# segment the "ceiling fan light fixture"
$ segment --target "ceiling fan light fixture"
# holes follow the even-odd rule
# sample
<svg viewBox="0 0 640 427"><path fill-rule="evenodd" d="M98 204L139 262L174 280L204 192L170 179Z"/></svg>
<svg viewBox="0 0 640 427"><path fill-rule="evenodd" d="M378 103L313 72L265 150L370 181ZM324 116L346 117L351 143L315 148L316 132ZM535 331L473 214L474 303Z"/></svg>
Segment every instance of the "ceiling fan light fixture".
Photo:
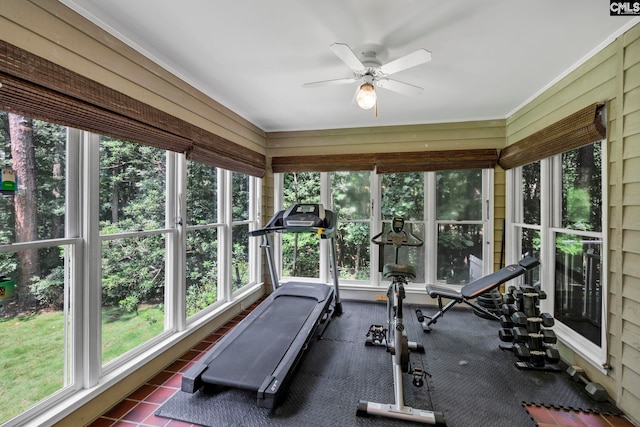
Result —
<svg viewBox="0 0 640 427"><path fill-rule="evenodd" d="M377 101L377 97L374 86L370 83L366 82L361 85L356 96L356 100L359 106L363 109L370 109L375 106Z"/></svg>

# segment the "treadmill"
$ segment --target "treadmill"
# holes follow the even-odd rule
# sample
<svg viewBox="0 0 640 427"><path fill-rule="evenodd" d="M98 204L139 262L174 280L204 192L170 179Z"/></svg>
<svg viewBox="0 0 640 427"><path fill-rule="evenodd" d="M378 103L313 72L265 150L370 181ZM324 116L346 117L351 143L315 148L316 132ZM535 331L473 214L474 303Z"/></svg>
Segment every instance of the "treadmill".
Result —
<svg viewBox="0 0 640 427"><path fill-rule="evenodd" d="M286 393L296 367L316 334L320 338L332 316L342 314L342 308L339 293L335 238L337 227L337 216L332 210L325 210L321 204L296 204L275 214L264 228L251 231L251 236L262 236L274 291L243 320L230 331L183 375L181 390L192 394L206 384L250 390L257 392L257 406L272 409L278 405ZM325 283L297 282L279 283L272 251L272 233L315 233L322 239L328 239L331 247L331 267L333 279L333 288ZM325 326L319 331L321 325Z"/></svg>

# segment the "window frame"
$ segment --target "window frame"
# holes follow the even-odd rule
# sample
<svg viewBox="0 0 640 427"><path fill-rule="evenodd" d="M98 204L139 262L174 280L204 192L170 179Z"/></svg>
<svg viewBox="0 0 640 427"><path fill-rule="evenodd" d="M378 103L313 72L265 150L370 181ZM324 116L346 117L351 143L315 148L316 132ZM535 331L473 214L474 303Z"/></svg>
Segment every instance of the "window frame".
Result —
<svg viewBox="0 0 640 427"><path fill-rule="evenodd" d="M541 187L540 196L541 223L537 225L528 224L518 221L522 202L522 165L506 171L507 208L506 217L506 243L508 263L515 263L521 251L520 229L525 228L539 230L541 239L540 252L541 269L540 276L542 287L548 297L540 302L541 312L553 312L555 305L555 268L550 266L555 266L555 237L558 233L597 238L601 240L601 274L600 281L602 301L601 318L601 346L597 345L557 319L553 327L559 339L568 347L586 360L603 373L606 373L608 342L607 336L608 278L608 236L606 231L608 222L608 193L606 176L608 172L607 142L604 138L600 143L601 156L602 226L600 232L584 231L556 226L562 224L562 152L540 160Z"/></svg>
<svg viewBox="0 0 640 427"><path fill-rule="evenodd" d="M226 216L219 214L219 223L189 226L185 224L186 214L186 154L166 151L165 216L164 227L144 230L101 234L99 224L99 206L100 134L67 127L66 162L65 237L0 245L0 252L14 252L18 250L65 246L65 305L68 329L65 333L64 380L62 387L3 424L11 427L39 420L56 421L75 408L79 401L97 396L115 383L179 341L185 332L200 327L234 306L228 302L248 300L254 301L263 285L260 246L258 239L249 238L250 280L242 289L231 294L231 281L219 278L219 288L224 290L223 297L190 319L186 319L185 236L188 231L205 227L215 227L220 230L226 245L231 242L231 215ZM152 236L161 235L165 238L164 331L106 363L102 364L101 277L101 247L103 242L115 239ZM260 224L262 200L262 179L247 174L250 188L249 219L241 221L253 230ZM218 205L223 202L230 206L231 195L231 171L218 168L218 173L224 178L218 181ZM231 254L219 253L220 267L225 269ZM229 278L231 273L226 270L224 277Z"/></svg>
<svg viewBox="0 0 640 427"><path fill-rule="evenodd" d="M447 223L462 224L476 224L481 223L483 227L483 275L493 271L494 263L494 169L481 169L482 183L482 219L475 221L443 221ZM425 197L424 210L424 220L406 222L421 225L426 230L424 242L425 247L437 247L437 226L440 221L436 220L435 198L429 198L430 193L435 195L436 177L437 171L424 172ZM366 281L351 279L339 279L346 284L345 290L355 289L360 290L368 289L378 291L387 284L382 278L378 268L377 249L374 244L370 242L370 279ZM372 211L368 220L358 220L353 222L369 221L371 237L379 231L382 223L381 204L382 175L371 171L370 192ZM320 255L320 271L319 278L313 279L297 277L282 277L282 248L280 236L274 236L274 256L279 277L285 281L292 280L298 280L303 281L314 280L328 283L329 278L328 253L328 247L321 244ZM410 282L406 289L412 293L424 293L424 287L426 283L436 283L436 274L437 254L432 255L424 250L425 278L425 283ZM324 206L332 210L333 204L331 197L331 172L320 172L320 199ZM284 191L284 175L287 171L280 173L274 173L274 212L283 209ZM448 285L454 288L460 288L460 285Z"/></svg>

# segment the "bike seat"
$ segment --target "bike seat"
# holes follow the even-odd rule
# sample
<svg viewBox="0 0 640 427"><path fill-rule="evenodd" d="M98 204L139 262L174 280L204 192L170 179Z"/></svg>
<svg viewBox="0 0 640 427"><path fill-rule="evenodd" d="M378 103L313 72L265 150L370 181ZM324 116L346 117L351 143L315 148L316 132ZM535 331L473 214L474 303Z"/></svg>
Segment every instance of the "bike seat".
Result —
<svg viewBox="0 0 640 427"><path fill-rule="evenodd" d="M409 265L393 264L386 264L383 268L383 278L400 277L414 279L416 276L416 271L414 267Z"/></svg>

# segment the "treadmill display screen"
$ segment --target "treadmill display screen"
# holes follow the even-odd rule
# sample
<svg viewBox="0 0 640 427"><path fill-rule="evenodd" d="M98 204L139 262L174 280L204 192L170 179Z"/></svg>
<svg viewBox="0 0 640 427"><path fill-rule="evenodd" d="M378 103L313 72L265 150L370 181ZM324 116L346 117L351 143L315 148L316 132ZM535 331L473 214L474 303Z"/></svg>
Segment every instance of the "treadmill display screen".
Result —
<svg viewBox="0 0 640 427"><path fill-rule="evenodd" d="M285 226L290 227L322 227L324 222L324 210L322 204L296 204L285 213L284 220Z"/></svg>
<svg viewBox="0 0 640 427"><path fill-rule="evenodd" d="M297 213L315 213L317 209L317 205L297 205L296 212Z"/></svg>

